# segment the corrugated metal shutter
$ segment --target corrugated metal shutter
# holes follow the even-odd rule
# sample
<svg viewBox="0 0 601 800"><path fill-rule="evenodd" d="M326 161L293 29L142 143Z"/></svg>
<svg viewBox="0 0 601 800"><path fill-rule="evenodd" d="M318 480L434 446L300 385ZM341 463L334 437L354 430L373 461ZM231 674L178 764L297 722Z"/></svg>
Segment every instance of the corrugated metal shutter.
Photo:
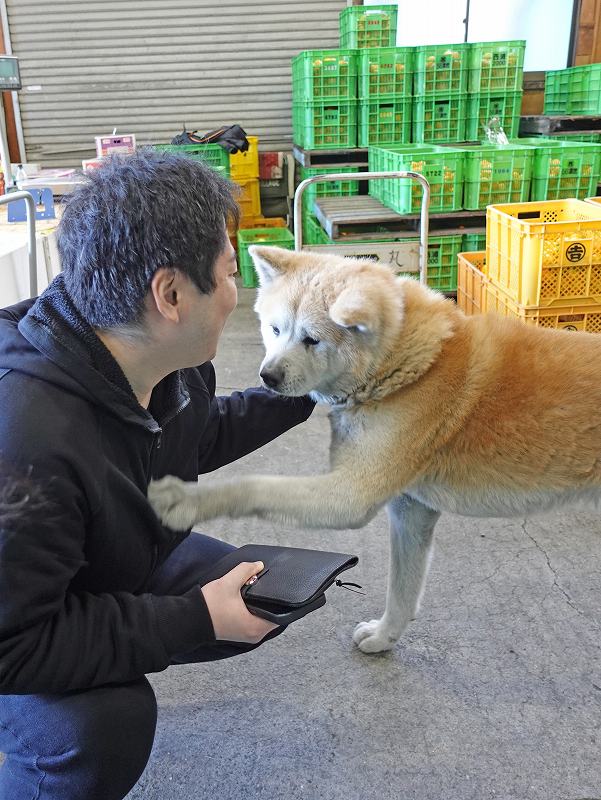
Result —
<svg viewBox="0 0 601 800"><path fill-rule="evenodd" d="M308 0L304 2L243 2L180 0L6 0L13 53L20 58L23 86L41 86L41 92L24 89L19 93L27 159L48 166L78 166L83 158L94 157L94 135L110 133L116 126L119 133L135 133L139 144L168 141L185 125L204 132L225 124L238 123L249 133L259 136L262 149L291 147L291 81L290 60L300 49L338 47L338 13L347 5L345 0Z"/></svg>

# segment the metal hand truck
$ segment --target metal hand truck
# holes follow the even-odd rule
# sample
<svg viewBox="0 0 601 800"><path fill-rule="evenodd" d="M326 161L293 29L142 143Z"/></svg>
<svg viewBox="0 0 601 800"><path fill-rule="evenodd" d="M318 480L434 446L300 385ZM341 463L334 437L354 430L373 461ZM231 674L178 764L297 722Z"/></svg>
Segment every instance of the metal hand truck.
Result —
<svg viewBox="0 0 601 800"><path fill-rule="evenodd" d="M417 272L414 266L417 260L421 284L427 284L427 255L429 222L428 215L430 200L430 185L424 176L418 173L405 171L393 172L334 173L314 176L305 179L297 187L294 198L294 224L295 250L299 251L303 248L302 227L302 196L306 188L312 184L327 181L350 181L384 179L407 179L415 181L421 185L422 193L420 220L420 237L419 254L415 254L415 246L410 242L403 242L394 244L395 250L405 254L405 258L402 271ZM317 252L325 251L350 254L361 257L362 253L357 253L357 247L350 244L339 244L311 245L311 249ZM369 255L369 251L374 249L370 245L366 245L362 248L365 255Z"/></svg>

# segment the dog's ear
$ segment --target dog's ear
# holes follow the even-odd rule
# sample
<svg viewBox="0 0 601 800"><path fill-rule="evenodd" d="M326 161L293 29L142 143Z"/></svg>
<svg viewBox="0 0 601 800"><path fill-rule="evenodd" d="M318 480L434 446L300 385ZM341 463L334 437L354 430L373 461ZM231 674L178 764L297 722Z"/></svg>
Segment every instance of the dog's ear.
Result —
<svg viewBox="0 0 601 800"><path fill-rule="evenodd" d="M261 246L253 245L248 248L248 251L253 260L259 279L260 285L264 286L273 281L276 277L293 268L296 262L296 257L294 253L288 250L279 247Z"/></svg>
<svg viewBox="0 0 601 800"><path fill-rule="evenodd" d="M364 291L354 287L350 287L343 290L330 308L329 313L330 317L336 324L349 329L353 328L362 333L374 333L379 325L379 321L376 310L377 306L370 302Z"/></svg>

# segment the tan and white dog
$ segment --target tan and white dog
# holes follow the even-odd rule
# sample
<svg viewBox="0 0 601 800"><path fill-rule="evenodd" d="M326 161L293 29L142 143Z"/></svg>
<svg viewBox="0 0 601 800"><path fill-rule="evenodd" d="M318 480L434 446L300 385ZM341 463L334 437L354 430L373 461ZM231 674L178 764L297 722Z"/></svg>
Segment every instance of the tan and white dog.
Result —
<svg viewBox="0 0 601 800"><path fill-rule="evenodd" d="M545 330L494 315L465 316L451 301L410 279L397 278L389 268L368 261L256 246L250 249L261 281L256 306L267 351L259 373L266 386L288 396L310 395L331 407L331 470L327 474L307 477L258 476L189 485L170 476L149 486L149 498L165 523L179 529L219 516L240 517L249 515L311 527L348 528L363 526L386 503L390 522L391 556L386 608L381 619L358 624L353 638L364 653L390 649L416 614L430 559L435 525L442 510L472 516L519 516L575 501L598 501L601 496L601 335Z"/></svg>

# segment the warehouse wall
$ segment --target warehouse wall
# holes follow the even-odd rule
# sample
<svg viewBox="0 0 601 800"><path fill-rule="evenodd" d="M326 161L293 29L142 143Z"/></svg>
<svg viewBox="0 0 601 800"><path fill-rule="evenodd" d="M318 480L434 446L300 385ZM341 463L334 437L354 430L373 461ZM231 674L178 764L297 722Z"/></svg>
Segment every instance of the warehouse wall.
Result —
<svg viewBox="0 0 601 800"><path fill-rule="evenodd" d="M6 0L12 52L20 58L24 90L19 93L27 161L50 166L74 166L94 154L94 136L112 132L135 133L139 144L170 140L183 126L204 132L224 124L240 123L248 133L259 135L262 146L274 149L292 146L290 58L302 49L338 47L338 13L347 6L346 0L307 0L303 2L267 2L196 0L105 0L102 4L83 0Z"/></svg>

